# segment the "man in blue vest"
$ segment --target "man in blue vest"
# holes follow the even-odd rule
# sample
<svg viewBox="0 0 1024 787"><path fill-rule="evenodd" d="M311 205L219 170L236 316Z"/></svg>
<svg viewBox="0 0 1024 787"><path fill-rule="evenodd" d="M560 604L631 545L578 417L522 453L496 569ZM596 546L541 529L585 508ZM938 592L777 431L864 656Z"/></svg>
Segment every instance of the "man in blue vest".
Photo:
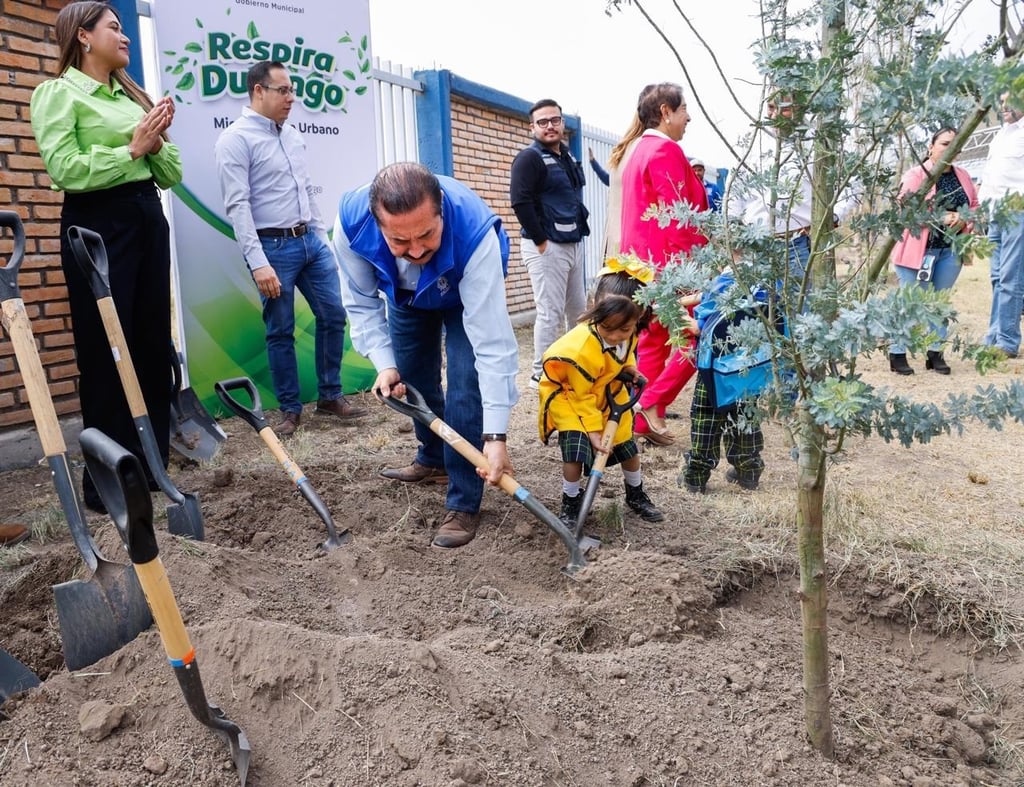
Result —
<svg viewBox="0 0 1024 787"><path fill-rule="evenodd" d="M512 163L510 174L510 201L521 227L521 256L530 278L536 309L534 328L534 354L530 387L537 388L542 369L542 357L545 350L568 329L575 326L578 318L586 309L584 254L583 238L589 234L587 219L589 212L581 200L585 181L581 164L572 155L562 140L564 122L561 108L553 99L544 99L535 103L529 111L534 142L519 152Z"/></svg>
<svg viewBox="0 0 1024 787"><path fill-rule="evenodd" d="M342 196L332 242L340 264L342 297L350 322L353 347L373 363L378 373L373 387L385 396L404 396L407 381L422 394L428 407L487 456L489 471L478 470L419 421L414 425L420 445L411 465L381 471L382 477L409 483L447 483L446 514L431 543L438 548L460 548L476 536L484 479L495 485L512 469L506 446L506 431L512 407L518 398L515 382L519 351L506 306L505 287L509 242L500 220L471 189L450 177L436 176L420 164L401 162L382 169L370 184ZM442 390L442 338L448 383Z"/></svg>

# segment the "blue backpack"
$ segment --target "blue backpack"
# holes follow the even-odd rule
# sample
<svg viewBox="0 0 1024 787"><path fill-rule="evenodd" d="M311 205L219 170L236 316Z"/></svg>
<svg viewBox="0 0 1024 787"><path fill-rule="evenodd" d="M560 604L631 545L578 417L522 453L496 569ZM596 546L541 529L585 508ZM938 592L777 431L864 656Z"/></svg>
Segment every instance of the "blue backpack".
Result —
<svg viewBox="0 0 1024 787"><path fill-rule="evenodd" d="M742 399L755 397L765 390L773 379L771 347L764 345L752 353L745 347L737 347L729 336L730 327L739 324L746 319L757 319L758 308L766 308L766 304L760 307L753 307L728 315L716 310L706 319L698 341L696 364L698 373L708 392L709 400L718 411L730 408ZM789 335L782 315L778 315L776 327L782 335Z"/></svg>

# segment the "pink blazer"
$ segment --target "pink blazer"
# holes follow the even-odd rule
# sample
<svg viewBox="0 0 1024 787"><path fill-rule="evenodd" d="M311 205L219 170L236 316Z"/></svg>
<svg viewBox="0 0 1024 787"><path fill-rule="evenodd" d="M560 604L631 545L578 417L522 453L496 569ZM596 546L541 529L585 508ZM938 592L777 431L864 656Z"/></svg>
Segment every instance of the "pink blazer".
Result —
<svg viewBox="0 0 1024 787"><path fill-rule="evenodd" d="M927 248L929 230L926 226L917 238L907 229L901 239L894 247L891 258L895 265L915 270L919 269ZM930 174L927 163L907 171L902 178L899 197L917 191ZM967 172L961 168L953 166L954 171L968 199L968 203L971 208L977 208L979 204L976 189ZM960 232L971 232L974 226L969 222ZM936 190L934 184L927 195L928 199L934 196Z"/></svg>
<svg viewBox="0 0 1024 787"><path fill-rule="evenodd" d="M694 173L679 144L664 136L647 134L640 138L622 171L622 194L620 247L623 252L633 251L641 259L648 260L659 270L674 257L688 253L695 246L703 245L708 241L692 227L673 221L661 228L657 219L645 220L641 218L652 205L668 206L681 199L697 210L708 210L707 196L702 182Z"/></svg>

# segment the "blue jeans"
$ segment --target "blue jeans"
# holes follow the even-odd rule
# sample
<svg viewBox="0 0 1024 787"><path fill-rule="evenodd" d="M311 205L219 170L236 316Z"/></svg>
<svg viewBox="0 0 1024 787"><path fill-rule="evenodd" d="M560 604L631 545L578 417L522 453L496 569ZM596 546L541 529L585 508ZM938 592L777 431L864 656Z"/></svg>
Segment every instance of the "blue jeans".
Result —
<svg viewBox="0 0 1024 787"><path fill-rule="evenodd" d="M931 281L923 282L917 280L918 270L895 265L895 270L901 286L916 286L933 289L938 291L951 289L958 277L962 267L957 257L951 248L928 248L925 253L934 257ZM939 337L940 341L933 344L929 347L930 351L941 352L943 343L948 335L948 327L944 324L933 324L932 328ZM894 344L889 347L889 352L895 354L905 354L906 350L902 345Z"/></svg>
<svg viewBox="0 0 1024 787"><path fill-rule="evenodd" d="M1024 292L1024 213L1018 213L1005 225L999 225L994 221L990 224L988 238L994 245L990 266L990 276L993 292L989 329L984 339L985 343L1012 353L1019 352L1021 341L1020 325Z"/></svg>
<svg viewBox="0 0 1024 787"><path fill-rule="evenodd" d="M462 307L440 310L425 310L388 303L388 324L398 370L403 381L411 383L422 395L427 406L476 449L482 449L483 412L473 348L464 330ZM425 466L446 469L449 479L445 506L447 510L475 513L479 511L484 482L476 473L475 467L424 425L417 421L414 429L420 443L415 462ZM447 365L446 388L442 391L442 337Z"/></svg>
<svg viewBox="0 0 1024 787"><path fill-rule="evenodd" d="M341 299L338 266L332 251L315 233L309 232L298 238L261 238L262 247L281 283L281 294L275 298L261 297L270 371L276 397L283 412L301 413L302 406L295 348L295 289L299 290L307 301L315 317L315 364L319 400L337 400L342 394L340 370L343 351L346 315Z"/></svg>

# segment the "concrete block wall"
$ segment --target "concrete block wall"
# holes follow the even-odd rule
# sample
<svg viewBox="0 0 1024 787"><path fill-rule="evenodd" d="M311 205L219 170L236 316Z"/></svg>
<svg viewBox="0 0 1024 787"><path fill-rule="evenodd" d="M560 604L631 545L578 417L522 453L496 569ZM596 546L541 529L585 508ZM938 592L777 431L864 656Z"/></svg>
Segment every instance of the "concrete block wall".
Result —
<svg viewBox="0 0 1024 787"><path fill-rule="evenodd" d="M67 0L35 0L31 2L0 1L0 78L4 99L0 104L0 209L16 211L26 227L26 255L17 279L58 415L78 412L77 375L66 290L60 263L59 240L62 194L52 190L31 131L29 105L33 88L56 71L57 48L53 39L53 26L58 12ZM32 416L7 329L0 332L0 428L32 423ZM8 232L0 243L0 256L5 264L9 261L12 244Z"/></svg>

